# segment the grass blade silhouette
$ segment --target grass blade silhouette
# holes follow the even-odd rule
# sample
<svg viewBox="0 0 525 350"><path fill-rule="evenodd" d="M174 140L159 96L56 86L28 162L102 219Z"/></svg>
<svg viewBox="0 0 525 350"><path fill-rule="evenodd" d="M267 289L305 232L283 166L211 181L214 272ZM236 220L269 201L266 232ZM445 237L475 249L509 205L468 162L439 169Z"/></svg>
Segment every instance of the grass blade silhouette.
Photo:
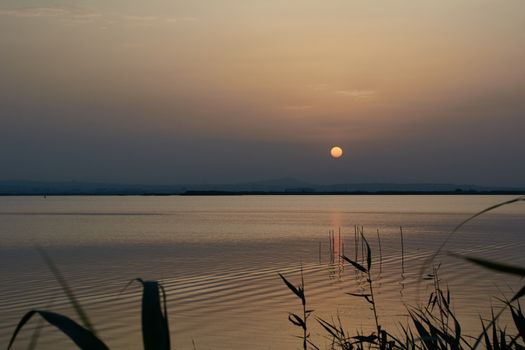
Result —
<svg viewBox="0 0 525 350"><path fill-rule="evenodd" d="M372 262L372 258L371 249L368 242L363 234L361 234L362 237L366 245L367 251L367 271L370 271Z"/></svg>
<svg viewBox="0 0 525 350"><path fill-rule="evenodd" d="M60 271L51 258L43 248L39 246L35 247L51 271L67 297L84 326L94 334L96 335L95 329L93 325L89 319L86 312L83 309L77 299L73 291L69 286L66 280Z"/></svg>
<svg viewBox="0 0 525 350"><path fill-rule="evenodd" d="M350 259L344 255L343 254L342 258L353 266L357 269L361 271L362 272L367 273L368 271L367 269L360 264Z"/></svg>
<svg viewBox="0 0 525 350"><path fill-rule="evenodd" d="M497 262L480 258L468 256L461 255L453 253L449 253L449 255L466 260L473 263L486 268L494 270L500 272L512 274L517 275L521 277L525 277L525 268Z"/></svg>
<svg viewBox="0 0 525 350"><path fill-rule="evenodd" d="M484 259L475 257L465 256L453 253L449 253L449 255L465 260L485 268L504 273L518 275L516 276L525 277L525 268ZM523 286L513 297L510 301L514 301L525 295L525 286Z"/></svg>
<svg viewBox="0 0 525 350"><path fill-rule="evenodd" d="M141 279L135 279L143 285L142 306L142 327L144 350L170 350L170 339L169 326L166 303L166 298L164 290L157 281L145 281ZM163 298L164 307L161 306L162 302ZM162 299L161 295L160 291L162 291Z"/></svg>
<svg viewBox="0 0 525 350"><path fill-rule="evenodd" d="M39 319L35 328L33 334L30 339L30 342L27 348L27 350L35 350L45 321L44 318L39 318ZM46 311L50 309L54 300L52 298L46 307Z"/></svg>
<svg viewBox="0 0 525 350"><path fill-rule="evenodd" d="M301 284L297 287L295 286L285 278L282 274L278 273L278 274L287 287L301 300L303 313L302 317L294 313L289 313L288 319L294 326L301 327L303 331L303 336L301 337L303 341L303 350L307 350L308 344L312 345L314 348L318 348L309 340L310 335L308 332L307 321L311 314L314 310L307 309L306 305L305 288L303 270L301 266Z"/></svg>
<svg viewBox="0 0 525 350"><path fill-rule="evenodd" d="M43 327L44 325L44 319L42 318L40 318L35 328L32 337L31 335L29 346L28 344L27 350L35 350Z"/></svg>
<svg viewBox="0 0 525 350"><path fill-rule="evenodd" d="M12 336L7 349L8 350L12 347L17 335L24 325L36 314L38 314L46 320L47 322L56 327L65 334L82 350L109 350L109 348L89 330L81 326L74 321L67 317L53 312L37 310L32 310L24 315L17 326Z"/></svg>
<svg viewBox="0 0 525 350"><path fill-rule="evenodd" d="M522 313L521 309L510 306L510 308L513 320L516 327L519 335L525 343L525 318L523 314Z"/></svg>
<svg viewBox="0 0 525 350"><path fill-rule="evenodd" d="M478 217L486 213L494 210L501 207L522 201L525 201L525 196L521 196L511 200L505 201L494 205L484 209L478 212L464 220L455 227L447 236L443 242L433 254L428 258L424 262L421 267L418 275L420 280L424 273L426 267L430 265L441 252L454 234L460 230L464 225Z"/></svg>
<svg viewBox="0 0 525 350"><path fill-rule="evenodd" d="M297 296L304 302L304 292L301 287L302 286L296 287L291 283L280 273L278 273L278 274L288 288Z"/></svg>

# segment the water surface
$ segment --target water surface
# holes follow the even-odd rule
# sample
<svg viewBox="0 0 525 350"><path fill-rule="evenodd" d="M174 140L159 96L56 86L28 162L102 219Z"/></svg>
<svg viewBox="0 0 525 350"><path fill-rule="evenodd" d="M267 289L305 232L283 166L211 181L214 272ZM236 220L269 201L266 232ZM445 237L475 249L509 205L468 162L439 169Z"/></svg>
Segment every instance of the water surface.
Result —
<svg viewBox="0 0 525 350"><path fill-rule="evenodd" d="M363 300L350 297L345 293L363 291L366 286L362 277L336 259L330 261L328 230L335 230L333 257L343 253L362 260L361 243L355 244L354 225L362 225L373 250L373 265L380 322L395 332L399 324L408 321L405 304L416 305L417 274L424 259L436 249L455 225L470 215L490 205L511 198L506 196L244 196L222 197L80 197L0 197L0 271L3 281L0 287L0 347L6 344L19 318L31 308L44 308L64 313L76 318L58 285L33 248L37 244L43 246L57 263L88 312L103 340L113 349L141 349L140 318L140 287L134 284L123 290L129 280L137 277L160 280L166 286L174 346L178 349L191 349L193 340L200 349L296 349L301 345L293 336L300 333L287 321L288 312L298 312L299 304L278 278L280 272L298 283L300 267L304 270L307 299L317 316L327 318L340 316L348 331L371 330L373 326L372 314ZM443 285L448 285L452 291L453 305L467 332L479 329L479 314L488 315L490 306L500 307L493 297L510 296L520 285L520 281L507 276L490 272L446 256L439 256L438 261ZM523 204L515 204L483 216L465 227L447 246L446 250L515 263L524 263L522 235L525 221ZM47 326L38 342L41 349L75 348L61 333ZM322 349L330 343L312 321L312 337ZM32 332L30 327L21 333L15 348L25 349ZM428 289L428 282L422 282L419 288L423 297ZM401 253L400 225L404 235L404 257Z"/></svg>

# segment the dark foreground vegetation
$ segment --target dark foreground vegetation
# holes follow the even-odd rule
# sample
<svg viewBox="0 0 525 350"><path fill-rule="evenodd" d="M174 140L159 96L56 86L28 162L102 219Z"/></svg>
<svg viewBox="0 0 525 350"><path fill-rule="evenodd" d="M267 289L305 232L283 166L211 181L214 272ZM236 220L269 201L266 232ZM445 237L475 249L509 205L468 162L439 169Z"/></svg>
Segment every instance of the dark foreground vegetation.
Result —
<svg viewBox="0 0 525 350"><path fill-rule="evenodd" d="M445 245L446 241L421 269L420 279L432 281L433 290L428 297L426 305L420 306L408 306L408 311L410 318L409 324L400 324L402 332L394 333L382 328L378 316L380 312L376 304L374 293L374 282L372 272L372 252L365 236L361 232L361 237L366 246L366 261L359 263L344 255L340 257L366 279L368 286L367 291L361 294L347 293L369 304L375 324L375 330L369 334L352 334L347 332L339 319L326 320L315 316L314 311L308 308L303 273L299 284L295 285L284 276L279 274L284 283L300 302L301 310L300 314L290 313L288 318L291 323L300 330L300 346L304 350L312 349L321 350L311 339L308 326L312 322L320 323L331 343L329 350L400 349L404 350L463 349L479 349L483 348L491 350L518 349L525 349L525 318L518 300L525 294L525 285L511 299L501 300L503 306L498 310L491 310L491 318L487 320L480 319L480 329L478 334L468 335L463 334L461 325L451 307L451 295L449 290L445 290L441 287L438 272L440 266L433 265L433 260ZM16 328L8 345L8 350L12 347L19 332L36 314L61 331L82 350L108 350L108 346L98 337L95 329L67 282L53 262L43 249L37 248L69 300L77 315L81 324L64 315L44 310L31 310L23 316ZM168 313L164 288L156 281L146 281L139 278L129 282L126 288L135 283L142 287L142 325L143 345L145 350L167 350L171 349ZM503 264L474 257L454 255L491 270L525 277L525 268ZM492 206L472 216L458 225L450 234L447 240L466 223L484 213L505 205L525 200L524 196ZM498 320L504 312L510 312L514 324L511 330L499 325ZM29 349L35 349L42 327L41 323L35 329L30 342ZM431 272L423 274L428 265L433 266Z"/></svg>
<svg viewBox="0 0 525 350"><path fill-rule="evenodd" d="M487 320L480 319L480 330L478 334L466 335L462 333L462 328L451 306L451 296L450 291L441 288L438 271L440 266L433 267L433 271L425 275L422 279L432 281L433 290L428 297L427 303L423 306L407 306L411 322L405 325L400 323L402 332L394 333L382 328L378 316L380 312L376 304L374 293L374 282L372 274L372 253L366 238L362 236L367 249L366 264L361 264L345 256L341 256L343 260L354 268L358 273L362 274L368 285L367 291L360 294L346 293L354 297L362 298L364 302L369 304L375 324L375 330L369 334L360 333L356 334L351 334L346 331L339 318L327 320L315 316L313 320L321 325L331 343L329 350L394 349L410 350L457 349L478 349L483 348L492 350L515 349L525 349L525 317L522 312L518 299L525 294L525 286L511 300L502 300L503 307L497 311L491 310L491 318ZM310 349L321 350L310 338L308 327L308 321L313 315L313 310L308 309L304 280L301 272L301 282L296 286L282 275L281 279L297 298L302 306L302 314L290 313L288 319L295 326L301 330L302 349ZM525 269L518 267L501 264L471 257L460 257L482 266L502 272L525 276ZM504 312L510 312L516 329L508 330L505 326L501 328L497 321Z"/></svg>

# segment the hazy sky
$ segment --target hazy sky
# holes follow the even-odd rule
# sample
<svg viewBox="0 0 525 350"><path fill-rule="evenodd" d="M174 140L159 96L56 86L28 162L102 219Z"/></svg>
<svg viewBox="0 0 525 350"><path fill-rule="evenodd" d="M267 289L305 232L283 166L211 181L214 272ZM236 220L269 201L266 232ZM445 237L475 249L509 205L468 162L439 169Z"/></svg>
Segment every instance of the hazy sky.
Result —
<svg viewBox="0 0 525 350"><path fill-rule="evenodd" d="M0 180L10 179L100 181L143 183L221 183L291 176L318 183L353 182L430 182L525 186L525 0L488 1L446 0L439 1L373 0L193 0L40 1L4 0L0 1ZM346 153L338 160L329 158L330 146L339 144Z"/></svg>

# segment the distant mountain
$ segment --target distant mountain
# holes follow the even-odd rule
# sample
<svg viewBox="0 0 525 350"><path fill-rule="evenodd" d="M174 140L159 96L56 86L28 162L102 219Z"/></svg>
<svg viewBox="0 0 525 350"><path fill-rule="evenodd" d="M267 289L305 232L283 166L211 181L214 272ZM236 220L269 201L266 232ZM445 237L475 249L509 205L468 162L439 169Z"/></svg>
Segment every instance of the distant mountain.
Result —
<svg viewBox="0 0 525 350"><path fill-rule="evenodd" d="M348 183L324 185L313 184L292 178L280 178L260 181L242 182L231 184L196 184L174 185L150 185L78 182L74 181L66 182L11 181L0 181L0 195L150 195L189 194L256 193L321 193L429 193L525 193L525 188L447 184L408 184L386 183Z"/></svg>
<svg viewBox="0 0 525 350"><path fill-rule="evenodd" d="M273 179L251 182L243 182L232 185L233 186L250 188L280 189L291 188L312 187L313 185L309 183L293 178L286 177L284 178Z"/></svg>
<svg viewBox="0 0 525 350"><path fill-rule="evenodd" d="M408 184L386 183L358 183L356 184L340 184L317 186L318 190L326 192L392 192L441 192L464 191L470 192L505 191L519 190L515 188L501 187L493 187L469 185L423 183L419 184Z"/></svg>
<svg viewBox="0 0 525 350"><path fill-rule="evenodd" d="M0 181L0 194L4 195L8 194L19 195L30 195L37 194L42 195L47 194L51 195L56 194L77 194L81 195L98 194L129 194L140 193L149 186L102 183L98 183L78 182L74 181L68 182L49 182L27 181Z"/></svg>

